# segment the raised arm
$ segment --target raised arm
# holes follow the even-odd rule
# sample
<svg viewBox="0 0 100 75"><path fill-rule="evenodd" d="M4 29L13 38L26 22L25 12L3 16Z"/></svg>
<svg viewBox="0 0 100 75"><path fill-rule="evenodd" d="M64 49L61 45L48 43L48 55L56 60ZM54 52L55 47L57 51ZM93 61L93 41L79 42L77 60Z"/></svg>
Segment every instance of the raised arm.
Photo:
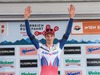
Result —
<svg viewBox="0 0 100 75"><path fill-rule="evenodd" d="M72 25L73 23L73 19L75 15L75 9L74 5L71 4L69 8L68 7L69 15L70 19L68 24L67 29L64 35L63 36L62 40L60 42L60 48L62 49L66 42L71 32Z"/></svg>
<svg viewBox="0 0 100 75"><path fill-rule="evenodd" d="M35 37L31 32L28 19L31 13L31 7L29 6L28 5L25 9L24 15L25 21L26 30L27 34L29 37L31 41L37 49L39 48L39 44Z"/></svg>

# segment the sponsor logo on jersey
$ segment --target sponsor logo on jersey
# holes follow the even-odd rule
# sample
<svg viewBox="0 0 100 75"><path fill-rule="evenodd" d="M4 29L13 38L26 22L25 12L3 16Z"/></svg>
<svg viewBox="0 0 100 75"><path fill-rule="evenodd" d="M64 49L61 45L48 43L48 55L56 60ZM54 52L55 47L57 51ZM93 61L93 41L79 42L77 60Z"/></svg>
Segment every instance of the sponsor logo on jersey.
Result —
<svg viewBox="0 0 100 75"><path fill-rule="evenodd" d="M50 55L54 55L59 53L57 52L59 51L51 52L42 51L42 54Z"/></svg>

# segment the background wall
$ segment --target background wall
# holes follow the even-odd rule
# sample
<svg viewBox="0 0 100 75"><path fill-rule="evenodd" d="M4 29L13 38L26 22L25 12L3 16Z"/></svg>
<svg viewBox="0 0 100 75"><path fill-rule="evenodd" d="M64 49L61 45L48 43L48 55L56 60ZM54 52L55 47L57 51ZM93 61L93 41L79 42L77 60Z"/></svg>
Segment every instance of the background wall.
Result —
<svg viewBox="0 0 100 75"><path fill-rule="evenodd" d="M39 31L43 31L48 23L53 29L56 24L59 28L59 29L56 33L56 37L59 39L61 39L64 33L63 29L64 30L66 30L65 26L68 24L69 15L68 10L68 8L70 4L74 4L76 8L76 12L75 19L76 20L78 21L75 21L72 28L72 32L67 42L61 55L61 60L59 68L59 75L99 75L100 73L100 19L100 9L99 11L100 6L100 2L97 0L94 1L90 0L85 1L85 0L61 0L63 1L57 0L48 0L50 1L44 0L40 0L36 1L30 0L29 1L25 0L12 0L0 0L0 75L39 75L40 66L39 63L40 63L38 58L36 49L35 48L31 43L26 33L24 21L24 17L23 16L25 7L29 5L32 7L32 11L33 11L29 19L31 20L30 23L30 25L32 32L33 33L38 30ZM42 35L38 36L36 36L37 38L43 42L44 42L44 39ZM41 38L42 36L42 40Z"/></svg>
<svg viewBox="0 0 100 75"><path fill-rule="evenodd" d="M75 18L78 19L99 19L100 15L100 9L99 11L100 6L100 2L98 1L94 1L90 0L92 1L86 0L88 1L83 0L67 1L54 1L56 2L51 1L47 2L49 1L45 1L41 2L43 1L38 2L40 1L33 2L35 1L31 2L31 0L28 2L29 1L24 2L26 1L22 2L23 1L19 2L21 1L17 2L19 1L16 2L12 1L9 2L5 1L2 2L1 0L0 7L1 7L0 10L0 17L3 17L1 18L0 19L1 20L21 20L25 19L23 17L24 10L26 6L30 5L32 8L32 13L30 19L33 20L51 20L49 19L53 20L62 19L67 19L69 18L68 13L69 15L68 10L70 4L74 4L76 8L76 14Z"/></svg>

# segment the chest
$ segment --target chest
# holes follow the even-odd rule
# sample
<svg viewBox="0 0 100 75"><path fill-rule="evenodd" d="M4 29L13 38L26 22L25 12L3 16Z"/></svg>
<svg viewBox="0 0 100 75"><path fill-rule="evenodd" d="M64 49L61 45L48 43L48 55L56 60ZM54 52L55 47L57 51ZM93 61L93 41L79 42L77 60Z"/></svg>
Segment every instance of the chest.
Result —
<svg viewBox="0 0 100 75"><path fill-rule="evenodd" d="M61 51L61 48L60 50L59 45L54 45L53 47L49 48L46 46L41 46L39 49L39 55L47 57L49 56L50 57L54 57L59 56L59 55Z"/></svg>

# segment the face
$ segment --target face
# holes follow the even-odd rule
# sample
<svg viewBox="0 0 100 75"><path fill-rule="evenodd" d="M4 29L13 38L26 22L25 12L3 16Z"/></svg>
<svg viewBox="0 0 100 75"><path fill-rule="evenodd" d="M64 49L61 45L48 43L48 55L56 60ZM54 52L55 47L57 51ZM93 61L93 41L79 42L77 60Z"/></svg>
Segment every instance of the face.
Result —
<svg viewBox="0 0 100 75"><path fill-rule="evenodd" d="M53 43L55 36L56 35L50 34L46 34L45 36L47 44L48 43Z"/></svg>

